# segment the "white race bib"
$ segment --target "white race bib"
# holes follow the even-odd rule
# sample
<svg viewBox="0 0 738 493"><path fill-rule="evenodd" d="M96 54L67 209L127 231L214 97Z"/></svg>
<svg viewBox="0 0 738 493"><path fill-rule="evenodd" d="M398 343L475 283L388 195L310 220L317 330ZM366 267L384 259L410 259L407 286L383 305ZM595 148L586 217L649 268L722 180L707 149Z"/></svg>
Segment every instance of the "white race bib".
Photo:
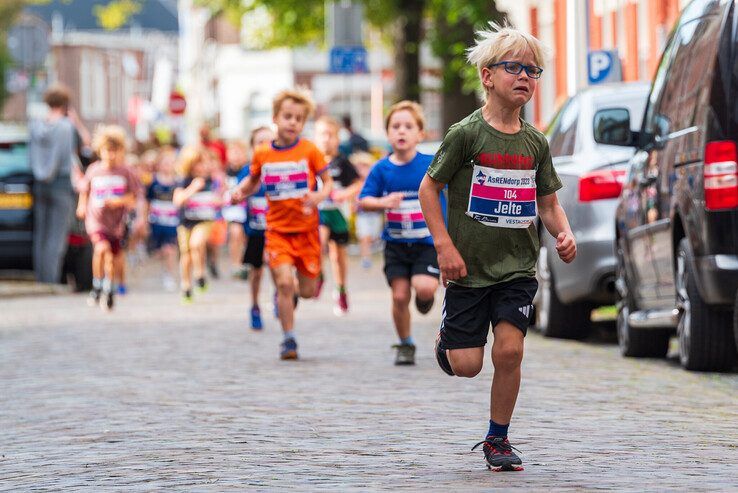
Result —
<svg viewBox="0 0 738 493"><path fill-rule="evenodd" d="M267 163L262 168L262 181L265 186L267 197L271 200L277 200L296 199L304 196L309 192L308 177L308 164L306 160L295 162Z"/></svg>
<svg viewBox="0 0 738 493"><path fill-rule="evenodd" d="M102 207L105 201L112 198L116 198L124 196L127 190L127 181L123 176L117 175L108 175L93 177L90 183L90 200L95 207Z"/></svg>
<svg viewBox="0 0 738 493"><path fill-rule="evenodd" d="M419 201L416 197L411 199L404 199L398 208L394 209L390 209L385 212L386 226L388 233L392 238L408 240L409 239L419 239L429 237L430 233L421 210Z"/></svg>
<svg viewBox="0 0 738 493"><path fill-rule="evenodd" d="M211 191L204 191L193 194L185 205L184 214L185 219L196 221L206 221L215 220L220 206L220 202L216 194Z"/></svg>
<svg viewBox="0 0 738 493"><path fill-rule="evenodd" d="M266 230L266 216L268 204L266 197L252 197L249 198L249 227L254 230Z"/></svg>
<svg viewBox="0 0 738 493"><path fill-rule="evenodd" d="M535 170L502 170L476 165L473 172L468 207L466 214L485 225L490 226L510 228L528 228L537 216Z"/></svg>
<svg viewBox="0 0 738 493"><path fill-rule="evenodd" d="M151 201L149 211L149 223L157 225L171 227L175 227L179 225L179 212L176 206L170 201L164 201L155 199Z"/></svg>

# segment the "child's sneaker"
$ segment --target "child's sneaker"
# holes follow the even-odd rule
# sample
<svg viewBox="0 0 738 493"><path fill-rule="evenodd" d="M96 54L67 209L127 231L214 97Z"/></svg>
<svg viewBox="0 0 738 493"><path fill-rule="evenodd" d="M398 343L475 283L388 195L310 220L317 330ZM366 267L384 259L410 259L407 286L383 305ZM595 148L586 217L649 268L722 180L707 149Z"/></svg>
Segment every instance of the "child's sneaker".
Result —
<svg viewBox="0 0 738 493"><path fill-rule="evenodd" d="M205 279L206 278L198 278L196 281L196 285L198 293L203 293L207 291L207 283Z"/></svg>
<svg viewBox="0 0 738 493"><path fill-rule="evenodd" d="M366 270L367 270L371 269L372 265L372 259L369 257L363 257L361 260L361 267Z"/></svg>
<svg viewBox="0 0 738 493"><path fill-rule="evenodd" d="M290 337L282 342L280 348L280 360L298 360L297 344L294 338Z"/></svg>
<svg viewBox="0 0 738 493"><path fill-rule="evenodd" d="M434 299L433 297L428 300L423 301L419 299L416 294L415 300L415 304L418 311L422 314L427 314L432 308L434 304Z"/></svg>
<svg viewBox="0 0 738 493"><path fill-rule="evenodd" d="M114 295L112 291L110 292L103 292L100 301L100 307L105 311L111 311L114 306Z"/></svg>
<svg viewBox="0 0 738 493"><path fill-rule="evenodd" d="M415 365L415 356L416 346L413 344L398 344L393 346L396 350L396 358L394 364L399 366L410 365Z"/></svg>
<svg viewBox="0 0 738 493"><path fill-rule="evenodd" d="M122 296L127 294L127 288L125 284L119 284L117 287L117 294Z"/></svg>
<svg viewBox="0 0 738 493"><path fill-rule="evenodd" d="M177 288L177 284L175 280L172 276L168 275L164 275L162 279L162 282L164 290L168 292L174 292Z"/></svg>
<svg viewBox="0 0 738 493"><path fill-rule="evenodd" d="M348 314L348 305L347 294L344 290L343 292L338 292L334 293L334 297L336 304L334 307L334 314L339 317Z"/></svg>
<svg viewBox="0 0 738 493"><path fill-rule="evenodd" d="M257 307L252 307L250 314L251 318L251 328L258 331L263 329L263 327L260 313L260 309Z"/></svg>
<svg viewBox="0 0 738 493"><path fill-rule="evenodd" d="M436 338L435 345L435 351L436 357L438 364L443 371L450 376L454 376L454 373L447 356L446 350L441 348L440 341L441 336L440 331Z"/></svg>
<svg viewBox="0 0 738 493"><path fill-rule="evenodd" d="M182 295L181 300L182 305L187 305L192 304L193 299L192 295L192 291L191 289L187 289L182 291Z"/></svg>
<svg viewBox="0 0 738 493"><path fill-rule="evenodd" d="M479 445L483 445L483 450L488 469L496 472L503 471L519 471L523 470L522 462L512 449L517 450L509 444L508 438L488 436L486 439L476 444L472 449L473 452Z"/></svg>
<svg viewBox="0 0 738 493"><path fill-rule="evenodd" d="M98 305L100 301L101 295L101 289L97 289L93 288L90 292L88 296L87 301L88 306L93 307Z"/></svg>

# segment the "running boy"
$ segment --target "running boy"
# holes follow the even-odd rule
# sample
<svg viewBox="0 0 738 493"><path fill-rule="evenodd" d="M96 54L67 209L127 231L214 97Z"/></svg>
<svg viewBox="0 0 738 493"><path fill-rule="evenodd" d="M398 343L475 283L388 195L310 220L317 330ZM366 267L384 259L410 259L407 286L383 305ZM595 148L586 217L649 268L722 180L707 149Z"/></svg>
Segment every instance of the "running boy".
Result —
<svg viewBox="0 0 738 493"><path fill-rule="evenodd" d="M298 293L300 297L309 298L314 296L321 267L319 232L319 216L316 206L328 197L332 190L333 182L322 154L313 143L299 137L304 125L314 108L312 100L300 91L288 90L278 93L273 102L273 120L277 128L276 138L270 145L261 147L254 152L249 176L234 189L232 201L237 202L257 192L263 181L268 202L266 240L265 247L269 265L278 292L277 301L280 320L284 334L280 357L284 359L297 359L297 344L294 337L295 280L292 268L297 268ZM316 193L317 175L322 179L323 188Z"/></svg>
<svg viewBox="0 0 738 493"><path fill-rule="evenodd" d="M256 330L261 330L263 326L259 301L259 295L263 271L264 249L264 233L266 229L267 200L265 186L262 184L257 192L248 198L246 210L247 216L244 226L246 237L246 246L243 256L243 264L252 268L249 274L250 280L251 296L252 304L250 312L251 320L251 329ZM269 146L275 135L268 126L261 126L252 130L250 138L250 145L252 150L265 145ZM243 167L237 178L239 183L250 174L250 163Z"/></svg>
<svg viewBox="0 0 738 493"><path fill-rule="evenodd" d="M118 126L106 126L101 128L94 134L93 147L100 160L90 165L80 183L79 201L76 213L79 218L84 220L87 233L93 245L92 269L93 273L93 288L87 302L92 306L99 303L102 309L112 310L114 303L114 262L122 253L121 244L125 231L126 214L136 205L136 196L139 185L132 171L125 164L126 132Z"/></svg>
<svg viewBox="0 0 738 493"><path fill-rule="evenodd" d="M359 197L361 209L368 211L384 210L386 222L383 237L385 241L385 276L392 290L392 313L395 326L400 342L396 347L395 365L415 365L415 345L411 332L411 317L409 307L412 289L415 289L415 305L420 313L425 314L429 312L434 302L434 295L438 285L439 269L431 235L424 218L418 200L418 189L433 157L417 152L416 147L424 137L424 115L420 105L410 101L401 101L391 107L386 119L386 130L393 153L376 163L367 178Z"/></svg>
<svg viewBox="0 0 738 493"><path fill-rule="evenodd" d="M180 255L182 301L185 305L192 301L192 274L194 274L198 291L203 292L208 288L205 276L207 243L210 236L213 223L217 218L222 204L222 182L214 178L219 172L214 166L207 150L197 145L182 150L180 156L180 168L184 180L173 192L173 202L180 210L180 225L177 230Z"/></svg>
<svg viewBox="0 0 738 493"><path fill-rule="evenodd" d="M165 290L170 291L176 290L177 251L177 227L179 223L179 211L173 202L173 194L177 184L177 180L175 172L176 154L173 148L162 148L158 155L153 179L147 190L146 197L147 202L145 214L148 218L150 233L149 239L152 252L156 253L161 256L164 268L162 280Z"/></svg>
<svg viewBox="0 0 738 493"><path fill-rule="evenodd" d="M245 279L247 272L242 262L245 241L244 224L246 220L246 203L231 204L227 203L222 210L222 217L228 223L227 237L231 277ZM244 141L234 140L227 145L226 189L231 189L240 181L239 177L247 167L248 153L248 146Z"/></svg>
<svg viewBox="0 0 738 493"><path fill-rule="evenodd" d="M536 210L545 228L557 239L556 251L564 262L570 263L576 255L576 244L565 214L558 202L556 192L562 185L553 167L547 142L543 134L520 118L520 109L531 99L542 71L542 46L536 38L512 28L491 24L493 30L480 32L476 45L468 51L468 60L475 65L486 94L484 106L450 128L421 186L420 201L435 242L442 279L448 284L439 336L436 343L436 354L439 365L449 375L473 377L481 371L489 327L493 328L492 362L495 370L492 384L489 429L482 446L488 467L495 470L522 470L522 462L512 449L507 436L520 385L524 340L531 316L536 289L535 267L539 246L536 224ZM447 185L449 195L448 230L445 225L438 193Z"/></svg>
<svg viewBox="0 0 738 493"><path fill-rule="evenodd" d="M360 191L362 183L352 163L343 155L339 153L339 135L340 125L338 121L328 116L323 116L317 120L315 125L316 145L325 156L334 185L333 191L327 200L320 204L321 240L322 245L327 244L336 290L333 297L336 302L334 309L335 316L345 315L348 311L348 300L346 288L348 261L346 247L349 240L349 228L346 216L351 213L351 201Z"/></svg>

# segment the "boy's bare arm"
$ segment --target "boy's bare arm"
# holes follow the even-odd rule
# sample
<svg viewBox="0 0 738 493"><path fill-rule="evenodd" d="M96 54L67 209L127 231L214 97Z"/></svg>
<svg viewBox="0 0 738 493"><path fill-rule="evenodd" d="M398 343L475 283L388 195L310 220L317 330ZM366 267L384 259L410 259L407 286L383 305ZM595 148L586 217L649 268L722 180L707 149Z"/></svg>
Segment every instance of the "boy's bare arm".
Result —
<svg viewBox="0 0 738 493"><path fill-rule="evenodd" d="M88 192L84 191L79 193L78 203L76 211L76 215L79 219L83 220L85 219L88 199Z"/></svg>
<svg viewBox="0 0 738 493"><path fill-rule="evenodd" d="M332 191L334 182L328 170L326 168L319 176L323 185L320 191L310 192L305 196L304 201L305 206L310 207L317 207L317 205L327 199Z"/></svg>
<svg viewBox="0 0 738 493"><path fill-rule="evenodd" d="M544 225L551 235L557 240L556 245L556 249L559 256L564 262L569 263L573 261L576 255L576 243L565 213L558 200L556 192L546 195L537 197L538 211L541 219Z"/></svg>
<svg viewBox="0 0 738 493"><path fill-rule="evenodd" d="M419 191L419 199L424 218L433 238L438 258L439 267L444 286L448 285L446 281L451 281L466 277L467 271L465 263L452 241L446 228L440 200L440 194L445 185L426 174L421 183Z"/></svg>
<svg viewBox="0 0 738 493"><path fill-rule="evenodd" d="M234 204L242 201L257 192L260 186L260 181L258 176L250 175L243 179L235 186L231 193L231 202Z"/></svg>
<svg viewBox="0 0 738 493"><path fill-rule="evenodd" d="M386 209L393 209L399 207L402 202L404 195L400 192L393 192L382 197L367 196L362 198L359 202L360 207L367 211L382 211Z"/></svg>

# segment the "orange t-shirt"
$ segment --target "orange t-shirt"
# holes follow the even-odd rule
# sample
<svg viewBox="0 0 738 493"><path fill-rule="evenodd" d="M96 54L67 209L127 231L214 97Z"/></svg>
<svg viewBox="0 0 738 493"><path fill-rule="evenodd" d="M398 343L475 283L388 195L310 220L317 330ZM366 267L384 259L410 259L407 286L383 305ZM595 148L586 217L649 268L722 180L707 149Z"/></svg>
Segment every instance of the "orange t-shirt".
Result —
<svg viewBox="0 0 738 493"><path fill-rule="evenodd" d="M313 143L304 139L300 139L294 144L286 148L277 148L272 144L261 146L255 150L249 174L259 178L264 186L268 203L266 218L268 230L287 233L301 232L317 230L319 223L319 214L316 208L312 208L308 214L302 202L304 197L310 190L315 190L317 182L316 178L327 166L325 157Z"/></svg>

